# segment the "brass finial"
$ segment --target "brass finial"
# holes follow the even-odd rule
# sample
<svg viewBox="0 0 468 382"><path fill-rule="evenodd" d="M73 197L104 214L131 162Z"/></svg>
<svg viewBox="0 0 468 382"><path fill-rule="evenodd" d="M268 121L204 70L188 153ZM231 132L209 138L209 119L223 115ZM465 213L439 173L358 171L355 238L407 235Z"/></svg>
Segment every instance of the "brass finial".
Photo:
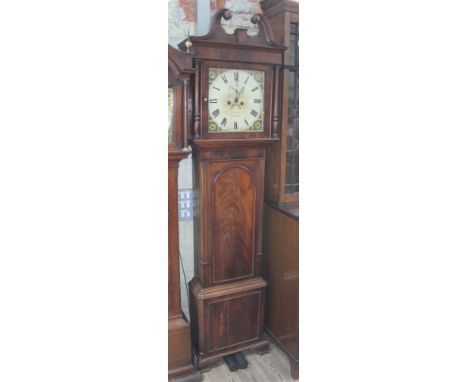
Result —
<svg viewBox="0 0 468 382"><path fill-rule="evenodd" d="M187 38L184 45L185 45L186 49L187 49L187 53L190 53L190 49L192 46L193 45L191 41L190 40L190 29L188 29L187 34Z"/></svg>
<svg viewBox="0 0 468 382"><path fill-rule="evenodd" d="M192 46L192 41L191 43L190 39L187 39L185 42L185 46L187 49L187 53L190 53L190 49Z"/></svg>

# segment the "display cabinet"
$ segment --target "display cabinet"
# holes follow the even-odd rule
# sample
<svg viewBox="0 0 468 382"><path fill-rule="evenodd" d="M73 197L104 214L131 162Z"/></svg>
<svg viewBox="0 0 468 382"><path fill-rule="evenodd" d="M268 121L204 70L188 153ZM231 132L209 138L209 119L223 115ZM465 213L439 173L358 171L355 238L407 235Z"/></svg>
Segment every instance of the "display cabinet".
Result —
<svg viewBox="0 0 468 382"><path fill-rule="evenodd" d="M266 165L264 236L263 241L265 264L265 276L267 280L265 326L267 331L289 358L291 374L296 379L299 375L299 7L298 2L290 0L263 0L261 4L264 16L269 20L276 38L287 47L283 59L281 69L281 114L279 130L280 144L271 147L268 151Z"/></svg>
<svg viewBox="0 0 468 382"><path fill-rule="evenodd" d="M299 199L299 6L298 2L290 0L263 0L261 6L265 17L269 20L276 38L287 47L282 61L281 72L281 120L279 132L280 144L272 147L267 154L267 166L265 192L266 199L279 205L290 203L297 203Z"/></svg>

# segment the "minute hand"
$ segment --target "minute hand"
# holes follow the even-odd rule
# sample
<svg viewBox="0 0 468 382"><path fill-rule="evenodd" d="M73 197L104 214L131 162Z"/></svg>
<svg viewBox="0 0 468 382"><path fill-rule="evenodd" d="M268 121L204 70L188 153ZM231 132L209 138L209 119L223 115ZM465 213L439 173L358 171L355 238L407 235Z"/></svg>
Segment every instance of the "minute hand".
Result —
<svg viewBox="0 0 468 382"><path fill-rule="evenodd" d="M242 94L237 90L235 89L231 86L230 88L233 90L239 95Z"/></svg>
<svg viewBox="0 0 468 382"><path fill-rule="evenodd" d="M240 96L242 94L246 86L245 84L240 91L238 93Z"/></svg>

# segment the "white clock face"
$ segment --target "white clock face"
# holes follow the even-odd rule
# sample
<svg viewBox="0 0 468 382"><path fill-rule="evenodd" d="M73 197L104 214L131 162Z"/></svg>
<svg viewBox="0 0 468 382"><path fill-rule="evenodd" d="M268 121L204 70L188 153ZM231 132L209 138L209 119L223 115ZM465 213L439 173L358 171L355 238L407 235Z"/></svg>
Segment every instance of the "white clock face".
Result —
<svg viewBox="0 0 468 382"><path fill-rule="evenodd" d="M208 123L208 133L231 132L261 132L264 128L264 72L236 69L230 69L210 68L209 73L208 112L209 110Z"/></svg>

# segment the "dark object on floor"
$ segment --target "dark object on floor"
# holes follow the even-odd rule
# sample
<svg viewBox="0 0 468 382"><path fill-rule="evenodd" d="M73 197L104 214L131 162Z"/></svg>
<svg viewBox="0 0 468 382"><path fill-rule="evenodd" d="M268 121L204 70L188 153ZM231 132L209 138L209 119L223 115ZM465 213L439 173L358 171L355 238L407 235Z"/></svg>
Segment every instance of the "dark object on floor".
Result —
<svg viewBox="0 0 468 382"><path fill-rule="evenodd" d="M234 357L240 369L246 369L248 366L248 362L242 353L243 352L238 352L234 354Z"/></svg>
<svg viewBox="0 0 468 382"><path fill-rule="evenodd" d="M223 358L228 367L231 372L236 371L238 370L239 366L235 357L235 355L231 355L233 354L225 356Z"/></svg>

